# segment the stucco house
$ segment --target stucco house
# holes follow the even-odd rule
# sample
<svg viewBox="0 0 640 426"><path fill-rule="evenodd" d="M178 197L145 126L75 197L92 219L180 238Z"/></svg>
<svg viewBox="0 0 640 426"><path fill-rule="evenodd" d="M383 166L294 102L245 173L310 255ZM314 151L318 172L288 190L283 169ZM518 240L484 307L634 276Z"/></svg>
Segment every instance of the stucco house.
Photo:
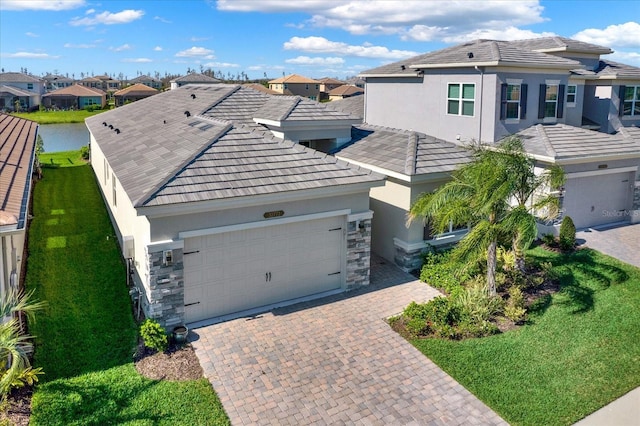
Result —
<svg viewBox="0 0 640 426"><path fill-rule="evenodd" d="M113 95L116 108L117 107L124 105L124 104L137 101L159 93L158 90L141 83L137 83L117 91Z"/></svg>
<svg viewBox="0 0 640 426"><path fill-rule="evenodd" d="M75 84L75 81L71 78L65 76L53 74L47 74L42 78L45 83L45 88L47 92L53 91L62 88L71 86Z"/></svg>
<svg viewBox="0 0 640 426"><path fill-rule="evenodd" d="M338 100L360 95L364 94L364 89L359 88L355 86L347 85L343 85L333 89L327 94L330 101Z"/></svg>
<svg viewBox="0 0 640 426"><path fill-rule="evenodd" d="M557 189L562 201L563 214L570 215L581 228L621 222L640 221L639 185L640 143L635 128L640 122L640 96L640 69L603 60L600 56L611 52L609 48L558 37L513 42L489 40L476 40L365 71L360 76L366 80L364 100L364 125L354 126L354 140L344 148L333 151L337 157L389 176L385 187L373 189L371 204L375 220L386 225L373 227L373 250L408 270L417 268L421 251L444 238L457 239L464 230L451 229L446 235L433 236L418 223L406 228L404 215L421 192L435 189L439 177L443 183L454 164L466 161L451 145L460 147L473 143L493 144L516 133L523 140L528 153L534 157L539 171L555 163L564 167L567 178L566 187ZM415 154L429 140L439 145L426 151L433 154L445 148L443 155L434 157L447 164L448 172L438 160L420 169ZM555 232L555 226L541 227L543 232ZM421 181L433 182L434 187L422 186Z"/></svg>
<svg viewBox="0 0 640 426"><path fill-rule="evenodd" d="M48 108L72 109L84 109L85 107L96 106L103 109L106 105L106 93L100 89L87 87L79 84L76 84L71 86L62 88L48 93L43 96L43 105Z"/></svg>
<svg viewBox="0 0 640 426"><path fill-rule="evenodd" d="M279 93L289 95L298 95L313 100L320 100L320 81L296 74L291 74L268 82L270 89Z"/></svg>
<svg viewBox="0 0 640 426"><path fill-rule="evenodd" d="M37 123L9 115L0 113L0 166L0 296L4 295L11 288L18 288L22 278L23 262L25 250L25 242L29 219L29 206L32 187L32 170L34 162L36 141L38 129Z"/></svg>
<svg viewBox="0 0 640 426"><path fill-rule="evenodd" d="M151 88L158 90L162 89L162 81L158 79L151 77L147 75L140 75L135 78L128 81L128 85L142 84Z"/></svg>
<svg viewBox="0 0 640 426"><path fill-rule="evenodd" d="M383 176L302 145L299 141L338 139L350 134L352 124L359 119L298 96L273 96L239 85L187 85L86 119L91 138L91 163L129 267L145 314L168 328L182 323L207 322L230 315L244 315L269 307L357 288L369 283L370 242L372 213L369 207L369 189L383 185Z"/></svg>
<svg viewBox="0 0 640 426"><path fill-rule="evenodd" d="M16 107L16 102L20 104L20 109L25 110L30 110L40 105L42 96L45 92L45 86L44 81L36 77L27 74L15 72L0 73L0 110L14 111Z"/></svg>

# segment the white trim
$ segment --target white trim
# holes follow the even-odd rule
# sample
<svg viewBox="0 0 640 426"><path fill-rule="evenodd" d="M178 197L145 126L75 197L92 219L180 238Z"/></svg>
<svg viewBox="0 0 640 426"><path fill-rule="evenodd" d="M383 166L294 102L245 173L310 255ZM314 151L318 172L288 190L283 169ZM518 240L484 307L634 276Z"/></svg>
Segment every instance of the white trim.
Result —
<svg viewBox="0 0 640 426"><path fill-rule="evenodd" d="M507 78L506 80L506 84L511 85L521 85L523 81L523 79L515 79Z"/></svg>
<svg viewBox="0 0 640 426"><path fill-rule="evenodd" d="M347 217L347 222L350 222L364 220L372 219L374 213L371 209L367 211L353 214L349 214Z"/></svg>
<svg viewBox="0 0 640 426"><path fill-rule="evenodd" d="M566 88L565 101L565 106L568 107L576 107L578 89L578 85L576 84L567 84ZM571 86L575 87L575 91L573 94L569 93L569 87L572 87ZM574 96L574 100L573 102L569 102L568 98L570 94Z"/></svg>
<svg viewBox="0 0 640 426"><path fill-rule="evenodd" d="M414 243L409 243L402 240L394 236L393 241L395 246L400 248L406 251L406 252L410 252L419 250L423 249L427 247L427 243L424 241L422 241Z"/></svg>
<svg viewBox="0 0 640 426"><path fill-rule="evenodd" d="M447 88L445 108L445 115L450 116L466 117L475 118L476 116L476 111L475 107L477 102L476 97L477 93L476 88L476 82L447 82ZM472 85L474 89L474 97L472 100L463 98L464 85ZM449 97L449 85L458 85L460 90L459 97L457 98L453 98ZM465 100L467 102L473 102L473 114L469 115L463 114L464 104ZM458 114L450 113L449 110L449 101L452 100L459 102Z"/></svg>
<svg viewBox="0 0 640 426"><path fill-rule="evenodd" d="M147 249L149 253L169 250L180 249L184 248L184 240L164 240L162 241L154 242L147 245Z"/></svg>
<svg viewBox="0 0 640 426"><path fill-rule="evenodd" d="M374 172L406 182L410 182L411 180L410 176L379 167L362 162L340 156L338 152L334 156L340 160L345 161L350 163L370 170Z"/></svg>
<svg viewBox="0 0 640 426"><path fill-rule="evenodd" d="M620 168L605 169L589 171L569 173L565 175L566 179L570 179L586 177L603 175L623 173L633 172L637 172L639 166L632 166L628 167Z"/></svg>
<svg viewBox="0 0 640 426"><path fill-rule="evenodd" d="M196 230L186 231L182 231L178 233L178 237L183 240L187 238L212 235L235 231L261 228L286 224L326 218L338 216L346 216L352 213L350 209L344 209L342 210L330 211L305 215L295 216L277 219L266 220L257 222L251 222Z"/></svg>
<svg viewBox="0 0 640 426"><path fill-rule="evenodd" d="M548 85L557 85L559 86L561 82L560 80L551 80L547 79L546 81L545 79L545 84Z"/></svg>

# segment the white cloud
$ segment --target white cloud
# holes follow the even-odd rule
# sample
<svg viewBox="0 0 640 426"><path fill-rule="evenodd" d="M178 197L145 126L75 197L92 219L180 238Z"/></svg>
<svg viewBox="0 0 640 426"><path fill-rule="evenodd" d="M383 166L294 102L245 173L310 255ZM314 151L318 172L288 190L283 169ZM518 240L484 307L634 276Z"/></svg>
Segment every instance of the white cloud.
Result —
<svg viewBox="0 0 640 426"><path fill-rule="evenodd" d="M202 65L205 67L228 68L236 68L241 66L239 64L222 62L209 62Z"/></svg>
<svg viewBox="0 0 640 426"><path fill-rule="evenodd" d="M85 15L93 14L97 11L94 9L87 9L89 10L85 11Z"/></svg>
<svg viewBox="0 0 640 426"><path fill-rule="evenodd" d="M285 62L289 64L306 65L319 65L323 66L332 65L341 65L345 63L344 59L337 57L318 57L298 56L298 57L285 60Z"/></svg>
<svg viewBox="0 0 640 426"><path fill-rule="evenodd" d="M57 59L61 56L50 55L45 53L25 52L18 52L14 53L4 54L2 56L7 58L28 59Z"/></svg>
<svg viewBox="0 0 640 426"><path fill-rule="evenodd" d="M163 48L161 46L157 46L152 49L155 51L163 51Z"/></svg>
<svg viewBox="0 0 640 426"><path fill-rule="evenodd" d="M126 44L116 47L109 47L109 50L117 52L128 50L131 50L132 48L133 47L128 44Z"/></svg>
<svg viewBox="0 0 640 426"><path fill-rule="evenodd" d="M66 48L70 48L85 49L94 48L97 46L94 44L79 44L65 43L64 46Z"/></svg>
<svg viewBox="0 0 640 426"><path fill-rule="evenodd" d="M39 35L32 32L26 32L25 34L26 36L35 38L39 37Z"/></svg>
<svg viewBox="0 0 640 426"><path fill-rule="evenodd" d="M163 23L170 24L173 22L159 16L156 16L152 19L157 20Z"/></svg>
<svg viewBox="0 0 640 426"><path fill-rule="evenodd" d="M7 0L2 0L0 3L0 10L35 10L58 11L74 9L85 5L85 0Z"/></svg>
<svg viewBox="0 0 640 426"><path fill-rule="evenodd" d="M402 50L390 50L383 46L377 46L366 44L360 46L350 45L343 42L334 42L322 37L311 36L305 38L297 37L293 37L287 42L283 46L285 50L297 50L319 54L333 54L341 56L349 56L382 59L402 59L417 55L417 52Z"/></svg>
<svg viewBox="0 0 640 426"><path fill-rule="evenodd" d="M108 25L129 23L142 18L145 12L142 10L133 10L130 9L115 13L107 11L88 17L82 18L73 18L69 23L73 26L92 26L100 24Z"/></svg>
<svg viewBox="0 0 640 426"><path fill-rule="evenodd" d="M122 59L121 62L136 63L148 63L152 62L152 60L148 58L124 58L126 59Z"/></svg>
<svg viewBox="0 0 640 426"><path fill-rule="evenodd" d="M213 55L214 51L203 47L195 47L195 46L188 49L176 53L175 57L188 57L199 58L201 57L205 59L215 59L215 56Z"/></svg>
<svg viewBox="0 0 640 426"><path fill-rule="evenodd" d="M205 41L210 39L210 37L197 37L193 36L195 37L191 37L190 41L194 42Z"/></svg>
<svg viewBox="0 0 640 426"><path fill-rule="evenodd" d="M572 38L585 42L596 44L609 47L616 46L634 48L640 48L640 24L636 22L628 22L618 25L610 25L603 29L598 29L592 28L581 31L572 36Z"/></svg>
<svg viewBox="0 0 640 426"><path fill-rule="evenodd" d="M512 26L502 29L484 29L476 30L472 32L455 36L446 36L442 37L442 40L448 43L461 43L472 40L481 39L504 40L518 40L542 37L551 37L557 35L552 32L535 33L529 30L523 30Z"/></svg>
<svg viewBox="0 0 640 426"><path fill-rule="evenodd" d="M629 65L640 67L640 53L636 52L615 51L613 54L608 55L603 59L609 59Z"/></svg>

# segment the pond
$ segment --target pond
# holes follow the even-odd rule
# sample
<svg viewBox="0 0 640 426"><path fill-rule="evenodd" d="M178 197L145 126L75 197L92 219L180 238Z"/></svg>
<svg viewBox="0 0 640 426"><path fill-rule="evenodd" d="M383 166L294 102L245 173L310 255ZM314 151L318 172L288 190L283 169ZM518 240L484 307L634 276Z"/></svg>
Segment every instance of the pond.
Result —
<svg viewBox="0 0 640 426"><path fill-rule="evenodd" d="M39 133L42 137L44 145L44 152L55 152L77 150L89 144L90 138L86 125L83 123L73 123L71 124L48 124L39 126Z"/></svg>

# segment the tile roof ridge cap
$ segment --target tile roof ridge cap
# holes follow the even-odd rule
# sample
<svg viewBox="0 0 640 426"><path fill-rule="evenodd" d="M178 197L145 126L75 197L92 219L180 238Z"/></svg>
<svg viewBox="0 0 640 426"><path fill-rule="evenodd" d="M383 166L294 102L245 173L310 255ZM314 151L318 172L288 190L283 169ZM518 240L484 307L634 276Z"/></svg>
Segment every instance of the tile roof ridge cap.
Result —
<svg viewBox="0 0 640 426"><path fill-rule="evenodd" d="M203 112L207 111L213 108L218 105L223 101L225 100L233 94L237 92L237 91L243 86L235 84L237 85L233 85L230 89L225 95L218 99L213 103L207 106L205 110L203 110Z"/></svg>
<svg viewBox="0 0 640 426"><path fill-rule="evenodd" d="M302 99L300 96L294 96L292 100L290 107L279 117L279 121L281 121L287 118L291 113L300 103Z"/></svg>
<svg viewBox="0 0 640 426"><path fill-rule="evenodd" d="M411 175L415 174L416 170L416 161L418 142L418 136L417 132L411 131L408 135L405 163L404 171L406 175Z"/></svg>
<svg viewBox="0 0 640 426"><path fill-rule="evenodd" d="M549 153L552 158L556 158L557 157L557 153L553 147L550 138L549 138L545 129L545 126L541 124L537 124L535 127L537 133L541 138L545 146Z"/></svg>

